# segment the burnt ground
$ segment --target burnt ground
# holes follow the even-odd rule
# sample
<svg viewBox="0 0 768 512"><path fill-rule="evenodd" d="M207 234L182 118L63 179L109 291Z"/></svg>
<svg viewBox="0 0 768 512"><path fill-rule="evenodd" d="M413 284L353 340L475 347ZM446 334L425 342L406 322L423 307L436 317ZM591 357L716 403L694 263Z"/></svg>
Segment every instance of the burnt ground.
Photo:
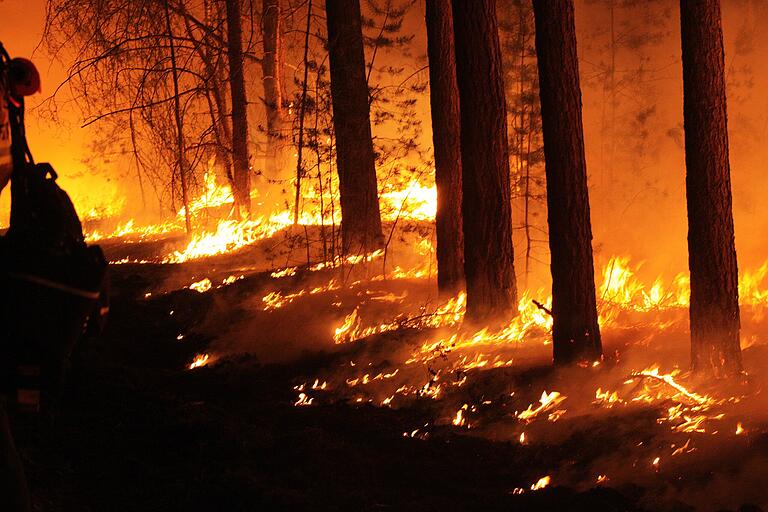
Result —
<svg viewBox="0 0 768 512"><path fill-rule="evenodd" d="M653 477L599 486L552 485L544 489L515 496L513 488L527 488L541 476L559 471L584 472L593 461L617 455L622 463L631 465L624 445L634 444L639 430L656 428L655 415L645 411L624 415L619 429L613 416L605 417L556 437L555 441L528 445L436 424L426 438L403 436L438 414L421 400L400 408L378 407L344 398L323 400L310 407L296 407L295 385L348 355L310 350L284 363L262 363L256 355L234 355L190 372L186 367L195 354L207 351L216 336L195 334L190 327L202 323L219 309L230 315L247 314L236 306L270 280L268 273L253 273L233 285L204 294L182 289L145 298L144 294L171 272L167 265L113 265L111 319L101 338L85 340L76 354L72 375L55 419L15 417L17 442L26 465L37 511L182 511L353 510L358 511L545 510L695 510L689 501L669 492L670 475L663 486L655 486ZM512 376L518 384L560 378L545 367ZM768 453L768 437L754 436L747 445L727 445L738 460L740 449ZM694 490L706 489L708 470L686 472L695 480ZM382 343L399 343L410 335L406 332L382 336ZM176 339L179 332L192 332L182 343Z"/></svg>

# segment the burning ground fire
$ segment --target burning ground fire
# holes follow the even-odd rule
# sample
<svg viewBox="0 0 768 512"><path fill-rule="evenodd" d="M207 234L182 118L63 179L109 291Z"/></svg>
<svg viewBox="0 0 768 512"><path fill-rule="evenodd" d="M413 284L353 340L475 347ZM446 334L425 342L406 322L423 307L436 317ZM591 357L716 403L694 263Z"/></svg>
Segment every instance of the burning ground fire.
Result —
<svg viewBox="0 0 768 512"><path fill-rule="evenodd" d="M518 314L500 328L469 329L463 325L467 296L462 293L439 303L412 290L432 289L434 276L434 246L421 235L405 243L417 256L415 264L402 264L395 253L378 252L305 264L293 264L260 272L258 288L249 287L252 271L225 267L205 275L205 263L191 263L188 278L170 290L187 289L190 297L227 294L230 287L253 297L247 309L260 319L279 318L293 326L296 312L308 309L327 322L325 344L316 348L335 354L330 363L298 377L286 390L290 407L315 410L345 404L353 408L374 407L407 417L399 434L410 443L461 435L502 439L526 453L539 453L585 431L605 429L621 440L623 464L617 464L613 455L586 456L578 473L556 464L545 465L509 484L509 494L538 495L560 486L584 489L599 486L614 486L644 478L676 479L678 468L693 465L723 444L737 450L751 443L763 430L763 423L748 411L756 390L742 387L725 394L678 367L686 360L666 355L665 344L686 339L689 281L685 273L648 280L641 278L641 266L623 255L610 258L596 269L599 320L605 343L606 360L583 362L578 378L549 373L538 377L517 377L551 364L551 297L543 290L525 290L519 295ZM768 263L753 271L742 272L739 285L742 308L744 346L762 344L762 335L749 326L763 319L767 300ZM227 231L221 227L238 224L231 220L219 225L220 244L190 246L161 258L165 263L184 263L211 253L229 253L275 234L266 227L240 239L237 228ZM191 345L185 369L192 375L210 376L225 370L229 354L238 351L215 344L205 347ZM195 343L194 329L181 328L177 343ZM276 231L289 224L287 218L274 224ZM167 291L146 296L151 301Z"/></svg>
<svg viewBox="0 0 768 512"><path fill-rule="evenodd" d="M225 218L218 221L213 229L204 229L193 235L182 249L174 250L163 256L159 263L180 263L235 251L271 237L294 224L292 211L285 209L256 216L252 219L241 219ZM434 221L436 206L436 191L434 186L425 186L415 178L396 187L390 187L381 194L382 220L391 222L404 221ZM138 225L133 218L119 224L109 233L96 229L87 232L86 239L90 242L119 239L129 242L160 239L172 235L181 235L184 231L185 208L181 207L173 220L158 224ZM202 194L190 202L189 211L193 217L204 212L224 208L231 212L234 201L231 189L228 185L217 186L213 172L207 172L204 179L205 185ZM340 211L336 211L334 216L327 216L301 211L298 224L302 226L340 225ZM128 259L114 263L145 263L149 261ZM315 193L310 189L304 199L314 199Z"/></svg>
<svg viewBox="0 0 768 512"><path fill-rule="evenodd" d="M288 266L270 271L273 287L259 295L259 315L277 315L301 307L304 301L328 300L341 314L329 328L329 341L342 353L352 354L344 365L306 377L306 382L295 385L292 406L317 408L337 401L398 410L419 402L431 412L428 420L403 433L403 437L423 440L448 429L480 435L490 432L529 448L545 443L559 430L588 417L643 414L652 418L653 437L636 441L636 465L655 475L675 466L677 460L703 453L711 437L748 439L756 427L743 410L750 392L744 391L725 396L703 391L706 387L662 357L648 364L624 362L625 353L641 346L654 353L660 341L685 335L690 284L686 273L645 282L627 257L612 257L601 267L597 289L599 321L604 337L634 336L631 346L608 355L605 361L585 362L580 370L587 373L587 384L576 389L566 381L556 384L542 382L540 389L501 388L493 383L495 374L512 375L537 361L551 361L551 298L543 290L522 292L517 315L501 328L466 329L462 324L467 300L463 293L439 304L415 304L406 292L384 291L396 281L426 283L434 276L434 248L425 238L415 246L423 262L414 266L396 266L391 259L385 276L382 269L388 255L381 251L300 266ZM192 237L184 247L167 253L157 262L180 263L233 252L270 237L293 224L288 211L250 220L221 220L215 228ZM427 221L434 217L433 189L413 184L381 194L390 204L389 220ZM768 300L765 283L768 262L755 271L744 272L738 282L744 317L762 321ZM176 222L140 228L129 222L116 228L110 237L144 240L181 232L182 210ZM204 295L245 278L244 274L198 276L184 287ZM532 493L574 478L556 471L509 490L512 494ZM621 468L595 466L588 485L621 481ZM186 367L196 370L227 359L214 349L196 354ZM212 204L225 207L232 202L229 195L209 190ZM310 226L334 221L302 215L300 223ZM744 346L760 342L760 336L744 330ZM362 275L339 269L366 268ZM205 210L194 202L189 209L194 213ZM107 237L92 231L91 241ZM385 355L376 357L379 344ZM370 287L384 288L375 294Z"/></svg>
<svg viewBox="0 0 768 512"><path fill-rule="evenodd" d="M403 361L405 366L424 366L436 361L450 361L449 355L455 356L449 372L461 374L476 368L498 368L514 365L514 357L505 357L496 349L520 346L530 341L546 346L550 344L548 333L551 328L551 318L547 311L552 301L540 291L535 295L525 292L519 302L518 315L499 331L485 328L470 333L460 328L466 305L466 296L462 293L430 311L404 311L389 320L366 322L359 304L333 329L333 341L337 344L356 342L375 335L403 329L430 330L439 335L426 340ZM637 277L627 258L615 257L606 262L601 273L603 279L598 289L600 301L600 323L603 331L622 327L621 317L630 314L653 314L657 315L655 327L661 331L680 326L686 320L680 314L665 315L670 312L680 313L688 304L688 281L685 275L676 275L668 288L660 277L648 288ZM277 310L305 297L365 286L365 280L345 284L333 276L325 283L287 293L279 291L267 292L261 300L265 312ZM766 265L754 273L745 273L739 283L744 305L752 306L757 315L765 305L766 295L760 292L759 285L768 272ZM399 388L395 394L426 394L437 396L447 383L437 383L438 378L433 378L421 387L406 386ZM407 271L401 270L392 274L389 279L421 279L427 271L418 267ZM382 257L382 252L378 251L365 257L348 257L344 263L351 265L373 262ZM274 280L296 275L297 267L288 267L271 273ZM212 288L210 279L193 282L189 288L204 293ZM321 263L306 268L307 272L317 272L341 264L337 262ZM401 298L391 294L376 299L390 302L396 307ZM362 376L346 382L366 382L377 377ZM619 401L615 393L605 398L606 403L613 404ZM382 276L372 276L374 282ZM221 286L231 284L225 280ZM458 386L464 379L457 379Z"/></svg>
<svg viewBox="0 0 768 512"><path fill-rule="evenodd" d="M592 389L573 391L567 383L561 389L540 391L538 397L530 399L531 389L476 396L476 401L454 403L461 396L465 401L468 390L481 386L492 372L511 371L518 365L524 367L533 355L549 354L551 319L547 311L552 301L542 293L522 295L517 316L502 328L467 332L461 325L467 300L463 293L431 309L402 310L388 320L366 316L365 303L357 304L332 330L333 343L359 355L338 369L315 376L311 381L296 386L295 406L316 406L338 401L398 409L420 400L434 403L432 420L402 435L407 438L424 439L445 428L483 432L502 427L510 438L525 446L545 441L553 425L597 414L652 414L659 432L653 441L641 441L637 454L646 454L648 472L657 473L670 465L670 461L697 453L711 436L744 436L748 431L741 407L747 394L720 396L703 392L692 375L677 368L663 370L659 364L631 369L616 356L582 365ZM607 337L636 325L660 335L685 333L689 289L685 275L678 275L668 282L658 278L649 286L642 283L627 258L614 257L603 266L598 290L601 328ZM264 313L268 314L315 294L338 295L345 286L331 278L327 284L300 289L288 294L271 292L262 298ZM760 285L767 273L765 266L741 276L740 289L745 311L758 318L766 304ZM390 332L396 337L398 332L416 332L415 339L423 340L408 350L387 350L385 359L368 356L368 343L385 343ZM535 492L551 484L556 475L548 475L510 492ZM604 468L591 477L591 485L618 480L618 471L606 472ZM377 298L396 307L404 298L392 293ZM295 267L273 272L274 280L295 275ZM644 336L637 345L653 347L653 340Z"/></svg>
<svg viewBox="0 0 768 512"><path fill-rule="evenodd" d="M552 319L546 311L551 301L540 293L537 302L526 292L520 300L519 313L505 328L495 331L485 328L471 333L460 328L466 303L466 296L461 294L428 312L402 312L389 321L366 322L358 304L333 330L333 339L336 344L357 342L375 335L403 329L413 329L435 333L404 359L400 367L343 379L346 387L360 389L370 383L388 381L399 383L381 399L381 405L392 406L397 396L426 396L437 399L450 388L463 386L471 370L510 367L515 363L514 350L525 345L548 345ZM649 287L644 286L636 277L626 258L611 258L601 273L603 280L598 290L601 299L600 320L603 331L619 328L622 314L682 312L687 304L688 284L684 276L676 276L668 289L660 278ZM686 389L677 381L678 371L664 374L656 367L635 371L628 376L626 383L642 382L644 393L637 392L628 397L611 390L597 388L593 403L608 408L637 403L651 404L673 399L677 404L669 408L666 420L678 432L703 432L703 423L723 418L707 412L725 403ZM332 277L326 284L300 289L292 293L270 292L262 297L263 311L272 312L305 297L339 291L344 285ZM745 303L759 309L764 306L764 295L759 292L758 283L766 274L764 266L758 272L744 274L741 285ZM556 392L542 394L539 406L531 405L516 416L521 420L528 420L564 401L566 397ZM680 314L657 319L656 329L670 329L685 322ZM420 373L425 366L430 369L430 379L417 385L409 384L407 374ZM294 266L271 273L274 280L296 275L297 270ZM210 279L193 283L189 287L203 293L211 288ZM401 297L391 295L377 298L397 305ZM363 259L366 263L374 261L382 255L376 252ZM419 269L402 274L407 278L419 278ZM556 410L547 415L553 420L564 413ZM315 272L326 267L323 263L308 269ZM358 281L345 286L351 288L365 284ZM466 422L467 412L461 412L461 422ZM352 264L362 262L358 259L347 261ZM601 366L599 361L592 366Z"/></svg>

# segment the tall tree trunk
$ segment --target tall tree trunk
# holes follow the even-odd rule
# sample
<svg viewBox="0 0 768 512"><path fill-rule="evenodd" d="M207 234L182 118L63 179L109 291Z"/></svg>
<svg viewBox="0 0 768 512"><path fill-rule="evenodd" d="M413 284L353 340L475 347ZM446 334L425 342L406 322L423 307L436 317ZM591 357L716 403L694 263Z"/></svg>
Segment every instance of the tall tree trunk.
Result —
<svg viewBox="0 0 768 512"><path fill-rule="evenodd" d="M262 60L264 100L266 109L267 133L267 140L265 170L270 178L274 179L284 166L284 155L282 145L284 118L282 89L283 85L283 64L281 8L280 0L263 0L262 29L264 54Z"/></svg>
<svg viewBox="0 0 768 512"><path fill-rule="evenodd" d="M462 183L463 199L462 203L467 304L466 319L473 323L515 315L517 299L512 238L510 174L505 101L500 50L494 0L452 0L454 27L457 80L460 98Z"/></svg>
<svg viewBox="0 0 768 512"><path fill-rule="evenodd" d="M174 39L171 22L168 1L169 0L165 0L165 17L167 34L170 51L170 56L174 97L174 115L176 127L176 135L177 165L179 169L180 181L182 192L182 199L185 215L185 227L187 235L191 234L191 220L189 208L189 203L187 179L186 173L187 163L185 155L183 128L179 91L178 69L177 65Z"/></svg>
<svg viewBox="0 0 768 512"><path fill-rule="evenodd" d="M369 115L368 88L366 82L361 18L359 0L326 0L326 6L333 114L342 216L342 249L345 254L369 251L383 246L374 154Z"/></svg>
<svg viewBox="0 0 768 512"><path fill-rule="evenodd" d="M301 190L301 185L302 179L305 173L303 158L304 138L304 128L306 109L306 100L308 84L308 75L309 67L308 63L309 41L312 17L312 0L309 0L307 4L307 15L304 44L303 61L303 73L302 90L299 108L299 129L297 149L297 158L294 209L294 225L298 224L300 212ZM323 216L321 207L321 217ZM321 194L321 203L322 201L322 192Z"/></svg>
<svg viewBox="0 0 768 512"><path fill-rule="evenodd" d="M464 284L464 273L463 238L461 204L462 199L459 96L456 75L452 11L451 0L426 0L426 20L430 82L430 99L435 165L435 178L437 193L436 230L437 242L438 290L441 295L452 295L461 290Z"/></svg>
<svg viewBox="0 0 768 512"><path fill-rule="evenodd" d="M209 27L216 26L217 30L205 33L202 40L203 44L196 45L195 51L203 63L207 76L206 99L209 106L209 113L216 146L215 151L217 167L216 180L219 184L228 183L232 192L236 189L232 172L231 143L231 130L227 114L227 107L226 90L221 78L226 72L227 61L221 57L217 39L214 35L218 35L221 31L219 23L223 16L221 3L216 0L204 0L204 24ZM196 36L189 17L184 17L184 21L190 40Z"/></svg>
<svg viewBox="0 0 768 512"><path fill-rule="evenodd" d="M217 76L213 74L211 83L210 94L214 102L214 108L210 109L215 117L212 121L217 141L216 153L222 169L224 176L223 176L233 192L233 199L236 187L234 179L231 147L232 149L232 131L230 122L226 117L228 100L227 99L225 86Z"/></svg>
<svg viewBox="0 0 768 512"><path fill-rule="evenodd" d="M244 78L240 0L226 0L226 7L229 73L232 108L232 150L233 178L235 185L234 196L236 208L241 216L248 216L250 212L250 178L248 140L247 101Z"/></svg>
<svg viewBox="0 0 768 512"><path fill-rule="evenodd" d="M212 77L211 80L211 85L207 93L207 98L209 105L209 112L211 119L211 123L216 144L215 152L217 163L220 168L220 180L229 184L231 190L235 191L235 185L232 172L232 163L231 154L229 150L231 146L231 135L228 123L224 115L225 110L224 107L225 103L222 97L220 89L221 82Z"/></svg>
<svg viewBox="0 0 768 512"><path fill-rule="evenodd" d="M225 72L222 59L214 56L212 49L216 42L210 35L206 35L203 40L203 44L197 45L194 50L204 65L207 77L207 86L205 92L212 129L216 145L215 149L216 161L218 167L217 180L221 183L228 183L232 192L236 189L232 173L231 152L231 132L229 122L226 118L226 93L220 76ZM206 0L204 7L206 17L205 24L211 26L214 22L215 16L212 12L212 3ZM189 38L193 39L195 34L188 16L183 18Z"/></svg>
<svg viewBox="0 0 768 512"><path fill-rule="evenodd" d="M713 373L718 376L735 374L742 370L739 338L740 325L738 297L738 276L733 225L725 90L724 55L719 0L680 0L681 22L687 198L689 263L691 288L690 315L693 370Z"/></svg>
<svg viewBox="0 0 768 512"><path fill-rule="evenodd" d="M137 181L138 181L142 202L142 210L146 212L147 205L145 192L141 170L142 170L142 166L136 139L136 131L133 119L133 110L129 110L129 127L131 138L132 151L134 158L134 162L136 166ZM0 190L3 188L0 185Z"/></svg>
<svg viewBox="0 0 768 512"><path fill-rule="evenodd" d="M596 306L591 227L583 131L581 100L574 19L573 0L534 0L537 57L545 159L550 250L551 255L554 362L564 364L601 357L602 351Z"/></svg>

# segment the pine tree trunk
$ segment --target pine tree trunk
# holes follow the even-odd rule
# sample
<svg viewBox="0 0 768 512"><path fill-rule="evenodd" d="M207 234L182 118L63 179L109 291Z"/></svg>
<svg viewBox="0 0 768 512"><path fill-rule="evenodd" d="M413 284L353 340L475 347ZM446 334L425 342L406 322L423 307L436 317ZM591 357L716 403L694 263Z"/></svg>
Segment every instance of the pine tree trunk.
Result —
<svg viewBox="0 0 768 512"><path fill-rule="evenodd" d="M377 189L375 162L369 115L369 96L366 80L361 18L359 0L326 0L326 11L331 79L331 93L333 108L333 122L336 139L336 147L342 217L342 241L344 255L370 251L383 246L383 239Z"/></svg>
<svg viewBox="0 0 768 512"><path fill-rule="evenodd" d="M461 162L459 96L456 78L453 25L451 0L426 0L426 20L430 81L430 99L435 165L435 178L437 193L436 232L437 241L438 291L443 296L453 295L462 289L464 282L463 238L461 204Z"/></svg>
<svg viewBox="0 0 768 512"><path fill-rule="evenodd" d="M534 0L536 42L545 160L550 251L551 255L554 364L563 364L600 358L602 353L596 306L591 227L583 131L581 100L574 19L573 0Z"/></svg>
<svg viewBox="0 0 768 512"><path fill-rule="evenodd" d="M221 51L216 46L218 42L214 36L222 31L219 29L205 34L200 44L195 46L195 52L201 60L205 70L207 86L205 93L215 144L216 166L217 164L216 179L217 184L228 184L232 192L236 188L233 179L231 157L231 131L227 114L227 102L224 84L221 78L226 72L226 62L220 58ZM204 0L203 4L204 14L204 25L209 26L218 26L218 22L221 18L223 5L216 0ZM183 17L188 37L193 40L196 35L189 16Z"/></svg>
<svg viewBox="0 0 768 512"><path fill-rule="evenodd" d="M226 116L227 110L227 102L225 84L218 78L218 73L225 70L210 66L208 67L210 75L209 102L212 102L209 108L212 117L211 122L213 129L216 142L216 155L217 163L220 168L218 181L222 183L227 183L232 191L236 189L232 169L232 155L230 151L232 138L231 130L231 126Z"/></svg>
<svg viewBox="0 0 768 512"><path fill-rule="evenodd" d="M298 225L300 216L302 180L305 174L303 154L304 144L304 131L306 110L308 82L309 60L308 62L310 34L312 17L312 0L307 1L307 15L305 32L304 37L304 49L302 62L303 68L303 76L301 94L299 106L299 124L297 150L297 158L295 188L294 209L294 215L293 224ZM321 206L321 224L323 216ZM322 202L322 191L321 193L321 204Z"/></svg>
<svg viewBox="0 0 768 512"><path fill-rule="evenodd" d="M182 200L184 211L186 234L190 235L192 230L191 223L191 218L189 208L189 196L187 182L187 171L188 163L185 155L184 138L182 116L179 92L179 77L175 49L174 37L171 23L168 0L165 0L164 4L165 10L165 17L170 56L174 97L174 115L176 131L176 156L182 193Z"/></svg>
<svg viewBox="0 0 768 512"><path fill-rule="evenodd" d="M217 162L221 169L221 182L225 182L229 184L231 190L235 190L234 178L232 172L232 159L229 150L231 146L231 131L228 123L225 117L226 107L225 109L226 102L221 93L221 81L214 79L212 83L210 95L213 101L210 109L212 118L212 125L216 142L216 156Z"/></svg>
<svg viewBox="0 0 768 512"><path fill-rule="evenodd" d="M232 150L233 178L235 185L234 196L236 208L241 216L246 216L250 214L250 179L248 143L247 100L244 79L240 6L240 0L226 0L229 72L232 106Z"/></svg>
<svg viewBox="0 0 768 512"><path fill-rule="evenodd" d="M686 186L689 230L688 235L690 279L691 284L690 321L692 348L692 366L694 370L713 373L718 376L731 375L741 371L740 330L738 295L738 276L733 224L726 108L723 44L719 0L680 0L681 20L686 168Z"/></svg>
<svg viewBox="0 0 768 512"><path fill-rule="evenodd" d="M213 135L215 142L215 148L216 162L218 170L216 177L218 183L227 183L232 191L235 189L232 173L231 153L229 152L231 136L226 120L223 114L226 110L223 108L224 104L221 94L221 82L215 78L215 75L210 74L209 88L206 92L206 97Z"/></svg>
<svg viewBox="0 0 768 512"><path fill-rule="evenodd" d="M452 0L454 27L457 80L460 98L462 183L463 200L462 204L467 305L466 318L471 324L498 319L503 321L516 314L516 288L512 239L510 174L505 101L500 50L494 0Z"/></svg>
<svg viewBox="0 0 768 512"><path fill-rule="evenodd" d="M282 135L284 119L282 91L283 83L282 75L283 71L283 65L281 29L281 9L280 0L263 0L263 15L262 22L263 46L264 54L262 60L264 99L266 110L267 132L267 140L265 169L269 177L275 178L285 163L283 158L282 143Z"/></svg>

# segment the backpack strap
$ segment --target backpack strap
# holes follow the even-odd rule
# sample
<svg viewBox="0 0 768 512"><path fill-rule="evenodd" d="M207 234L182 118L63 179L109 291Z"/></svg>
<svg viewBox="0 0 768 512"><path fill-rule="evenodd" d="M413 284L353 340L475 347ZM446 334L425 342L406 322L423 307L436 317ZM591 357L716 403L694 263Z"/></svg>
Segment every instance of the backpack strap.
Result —
<svg viewBox="0 0 768 512"><path fill-rule="evenodd" d="M28 145L25 129L24 115L25 107L23 98L15 98L9 95L9 120L11 131L11 152L13 160L13 173L15 174L24 171L29 164L34 165L34 160Z"/></svg>

